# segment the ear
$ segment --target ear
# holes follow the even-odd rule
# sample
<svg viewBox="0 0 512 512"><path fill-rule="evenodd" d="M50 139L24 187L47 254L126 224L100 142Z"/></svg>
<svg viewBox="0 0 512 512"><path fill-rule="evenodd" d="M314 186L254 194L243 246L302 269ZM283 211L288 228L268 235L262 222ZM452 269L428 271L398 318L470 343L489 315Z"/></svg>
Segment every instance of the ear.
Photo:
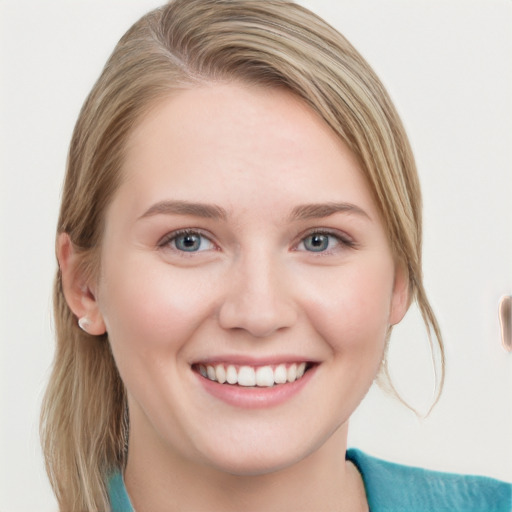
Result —
<svg viewBox="0 0 512 512"><path fill-rule="evenodd" d="M63 292L68 305L77 318L86 320L82 324L82 328L88 333L92 335L103 335L106 331L106 326L95 296L94 287L84 275L81 265L82 258L77 253L67 233L62 233L58 236L57 245L57 256L61 273Z"/></svg>
<svg viewBox="0 0 512 512"><path fill-rule="evenodd" d="M390 325L396 325L402 320L410 306L410 292L409 273L405 265L398 262L396 265L390 312Z"/></svg>

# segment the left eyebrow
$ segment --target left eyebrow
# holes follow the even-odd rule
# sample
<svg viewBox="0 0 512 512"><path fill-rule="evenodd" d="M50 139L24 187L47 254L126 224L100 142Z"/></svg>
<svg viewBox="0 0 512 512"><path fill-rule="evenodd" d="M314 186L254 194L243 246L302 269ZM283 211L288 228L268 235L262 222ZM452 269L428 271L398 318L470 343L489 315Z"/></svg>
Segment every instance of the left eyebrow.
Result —
<svg viewBox="0 0 512 512"><path fill-rule="evenodd" d="M354 204L342 202L341 203L329 202L330 203L310 204L300 205L294 208L290 216L290 221L304 220L328 217L336 213L345 213L354 214L371 220L370 216L362 209Z"/></svg>

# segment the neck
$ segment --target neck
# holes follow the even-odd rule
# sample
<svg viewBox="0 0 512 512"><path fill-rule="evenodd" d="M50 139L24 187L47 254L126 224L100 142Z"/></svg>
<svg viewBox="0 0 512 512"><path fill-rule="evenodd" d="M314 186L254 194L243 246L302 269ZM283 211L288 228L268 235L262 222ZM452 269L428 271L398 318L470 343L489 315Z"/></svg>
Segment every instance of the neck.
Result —
<svg viewBox="0 0 512 512"><path fill-rule="evenodd" d="M242 510L249 512L293 510L298 512L315 510L336 511L357 511L368 510L361 478L355 467L345 461L346 441L346 426L342 426L325 444L303 459L282 469L259 475L234 475L210 466L191 462L163 449L161 445L153 451L147 442L139 443L140 436L130 434L129 455L125 476L126 487L136 512L147 512L201 510L229 512Z"/></svg>

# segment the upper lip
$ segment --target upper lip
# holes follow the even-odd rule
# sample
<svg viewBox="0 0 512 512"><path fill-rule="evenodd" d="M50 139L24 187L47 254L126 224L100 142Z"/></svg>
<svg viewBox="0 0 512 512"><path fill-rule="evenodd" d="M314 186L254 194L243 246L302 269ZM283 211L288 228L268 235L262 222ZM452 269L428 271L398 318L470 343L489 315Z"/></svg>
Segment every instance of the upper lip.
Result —
<svg viewBox="0 0 512 512"><path fill-rule="evenodd" d="M316 360L306 356L290 355L274 355L266 357L250 357L242 355L226 355L209 357L198 359L193 361L192 365L205 365L232 364L238 366L254 366L252 367L286 364L300 363L304 362L311 363L316 363Z"/></svg>

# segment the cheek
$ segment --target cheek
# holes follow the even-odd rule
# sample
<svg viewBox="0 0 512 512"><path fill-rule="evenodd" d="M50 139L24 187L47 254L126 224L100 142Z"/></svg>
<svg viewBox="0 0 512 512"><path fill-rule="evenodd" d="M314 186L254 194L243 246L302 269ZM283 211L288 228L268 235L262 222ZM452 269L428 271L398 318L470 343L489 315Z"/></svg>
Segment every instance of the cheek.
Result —
<svg viewBox="0 0 512 512"><path fill-rule="evenodd" d="M383 262L379 264L362 265L349 269L340 269L336 276L329 275L315 287L315 294L310 293L307 308L310 312L310 321L335 352L354 353L374 353L380 358L390 323L390 311L393 283L393 266Z"/></svg>
<svg viewBox="0 0 512 512"><path fill-rule="evenodd" d="M116 261L115 265L105 266L104 271L106 277L99 300L113 349L121 359L123 352L135 352L145 357L155 356L160 357L168 353L173 353L180 349L193 334L198 324L210 314L211 300L209 291L203 286L198 285L197 274L192 280L192 274L173 272L172 268L160 262L152 265L143 259L134 258L133 261Z"/></svg>

